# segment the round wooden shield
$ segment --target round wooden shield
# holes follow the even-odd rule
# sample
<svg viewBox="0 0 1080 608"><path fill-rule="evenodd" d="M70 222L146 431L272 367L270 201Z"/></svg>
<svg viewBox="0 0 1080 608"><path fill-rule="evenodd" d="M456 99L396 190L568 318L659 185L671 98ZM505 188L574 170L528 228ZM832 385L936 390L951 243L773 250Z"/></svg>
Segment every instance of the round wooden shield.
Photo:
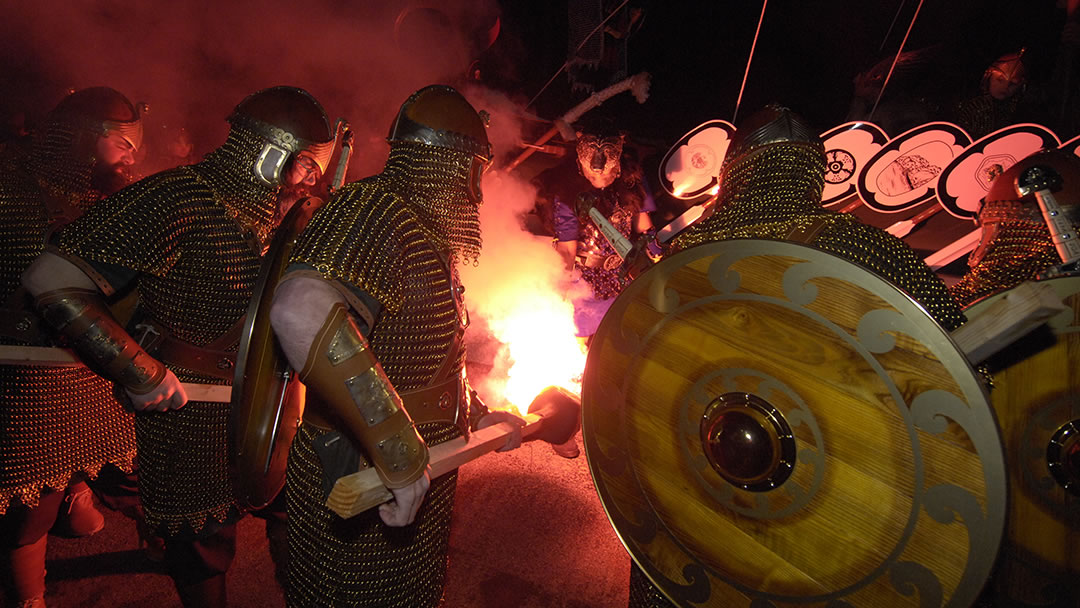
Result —
<svg viewBox="0 0 1080 608"><path fill-rule="evenodd" d="M270 308L276 286L285 269L297 237L324 201L314 196L295 203L280 225L263 260L241 334L233 385L231 405L232 448L230 452L234 493L241 506L250 509L259 509L269 504L284 486L288 451L302 416L304 400L304 387L296 378L274 337L270 322Z"/></svg>
<svg viewBox="0 0 1080 608"><path fill-rule="evenodd" d="M676 605L737 607L967 606L977 597L992 567L1003 531L1006 506L1005 466L998 430L984 385L948 335L916 302L879 276L834 255L794 243L746 239L705 244L666 258L629 285L613 304L592 341L583 381L583 438L591 473L609 518L635 562Z"/></svg>
<svg viewBox="0 0 1080 608"><path fill-rule="evenodd" d="M995 382L991 397L1002 430L1010 483L1010 506L1000 570L995 576L996 588L1008 598L1026 605L1074 605L1077 596L1059 596L1080 577L1080 387L1080 276L1047 279L1068 309L987 362ZM966 311L971 317L1011 293L1007 291L972 304Z"/></svg>

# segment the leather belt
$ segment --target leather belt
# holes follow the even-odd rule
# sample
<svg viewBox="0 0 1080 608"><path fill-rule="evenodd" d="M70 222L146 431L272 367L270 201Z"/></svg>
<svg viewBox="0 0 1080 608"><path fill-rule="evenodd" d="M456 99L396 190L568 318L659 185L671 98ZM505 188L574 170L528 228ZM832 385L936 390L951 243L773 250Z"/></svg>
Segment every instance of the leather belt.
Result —
<svg viewBox="0 0 1080 608"><path fill-rule="evenodd" d="M133 336L149 354L169 365L180 367L212 377L231 381L233 379L237 353L223 350L238 341L243 325L243 317L232 328L220 337L205 346L196 346L176 338L164 327L157 323L147 319L139 320L134 326Z"/></svg>

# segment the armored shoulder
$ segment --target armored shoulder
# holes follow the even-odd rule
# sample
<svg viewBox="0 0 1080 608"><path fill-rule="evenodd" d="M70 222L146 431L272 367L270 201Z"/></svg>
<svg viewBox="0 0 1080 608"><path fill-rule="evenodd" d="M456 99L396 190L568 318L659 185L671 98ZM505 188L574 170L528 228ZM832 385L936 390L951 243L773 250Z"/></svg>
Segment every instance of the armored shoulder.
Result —
<svg viewBox="0 0 1080 608"><path fill-rule="evenodd" d="M153 175L133 184L95 204L89 211L66 227L62 233L58 245L61 252L88 260L115 265L158 276L164 276L180 256L179 246L192 231L196 219L204 213L207 206L214 205L213 193L188 168L182 167Z"/></svg>
<svg viewBox="0 0 1080 608"><path fill-rule="evenodd" d="M290 263L306 264L316 269L325 279L349 284L369 294L391 312L398 309L402 300L403 265L411 249L427 243L416 215L399 196L382 188L376 177L347 185L337 192L311 220L297 241Z"/></svg>

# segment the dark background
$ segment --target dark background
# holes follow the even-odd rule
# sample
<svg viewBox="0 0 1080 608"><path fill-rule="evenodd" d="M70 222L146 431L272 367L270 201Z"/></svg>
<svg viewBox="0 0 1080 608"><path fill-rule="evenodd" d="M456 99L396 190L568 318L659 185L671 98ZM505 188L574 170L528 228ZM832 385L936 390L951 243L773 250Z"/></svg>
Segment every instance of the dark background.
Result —
<svg viewBox="0 0 1080 608"><path fill-rule="evenodd" d="M824 130L844 121L852 95L854 76L881 61L891 61L919 8L905 51L938 46L933 61L908 74L895 75L886 90L886 98L893 92L933 97L943 103L976 93L983 70L998 56L1023 48L1033 81L1049 78L1065 16L1052 0L924 0L920 9L918 0L768 0L738 116L743 116L773 101L789 106ZM626 128L648 139L674 139L710 118L731 120L763 4L756 1L630 2L628 6L644 9L644 20L628 41L628 72L649 71L654 79L648 103L640 105L623 95L602 105L602 113L615 114ZM489 67L488 81L496 87L532 98L566 59L566 2L502 1L503 33L481 61ZM570 91L566 76L559 76L530 109L549 119L557 116L586 96ZM522 55L514 63L504 60L508 56Z"/></svg>

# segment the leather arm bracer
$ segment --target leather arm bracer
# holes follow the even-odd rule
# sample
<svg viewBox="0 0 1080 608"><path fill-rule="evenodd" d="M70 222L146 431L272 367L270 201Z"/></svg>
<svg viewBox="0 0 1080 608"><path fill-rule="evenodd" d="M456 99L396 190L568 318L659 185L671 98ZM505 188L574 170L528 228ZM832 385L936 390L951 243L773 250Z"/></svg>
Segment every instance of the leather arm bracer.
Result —
<svg viewBox="0 0 1080 608"><path fill-rule="evenodd" d="M331 308L310 349L299 379L311 390L318 394L319 398L365 451L385 486L391 489L404 487L419 479L425 472L429 458L427 446L419 435L400 398L369 347L360 329L343 304L337 303Z"/></svg>
<svg viewBox="0 0 1080 608"><path fill-rule="evenodd" d="M150 392L160 384L166 373L165 366L145 352L114 318L97 291L73 288L51 291L41 294L36 300L36 304L45 321L70 340L72 347L86 363L98 373L122 386L132 393L143 394Z"/></svg>

